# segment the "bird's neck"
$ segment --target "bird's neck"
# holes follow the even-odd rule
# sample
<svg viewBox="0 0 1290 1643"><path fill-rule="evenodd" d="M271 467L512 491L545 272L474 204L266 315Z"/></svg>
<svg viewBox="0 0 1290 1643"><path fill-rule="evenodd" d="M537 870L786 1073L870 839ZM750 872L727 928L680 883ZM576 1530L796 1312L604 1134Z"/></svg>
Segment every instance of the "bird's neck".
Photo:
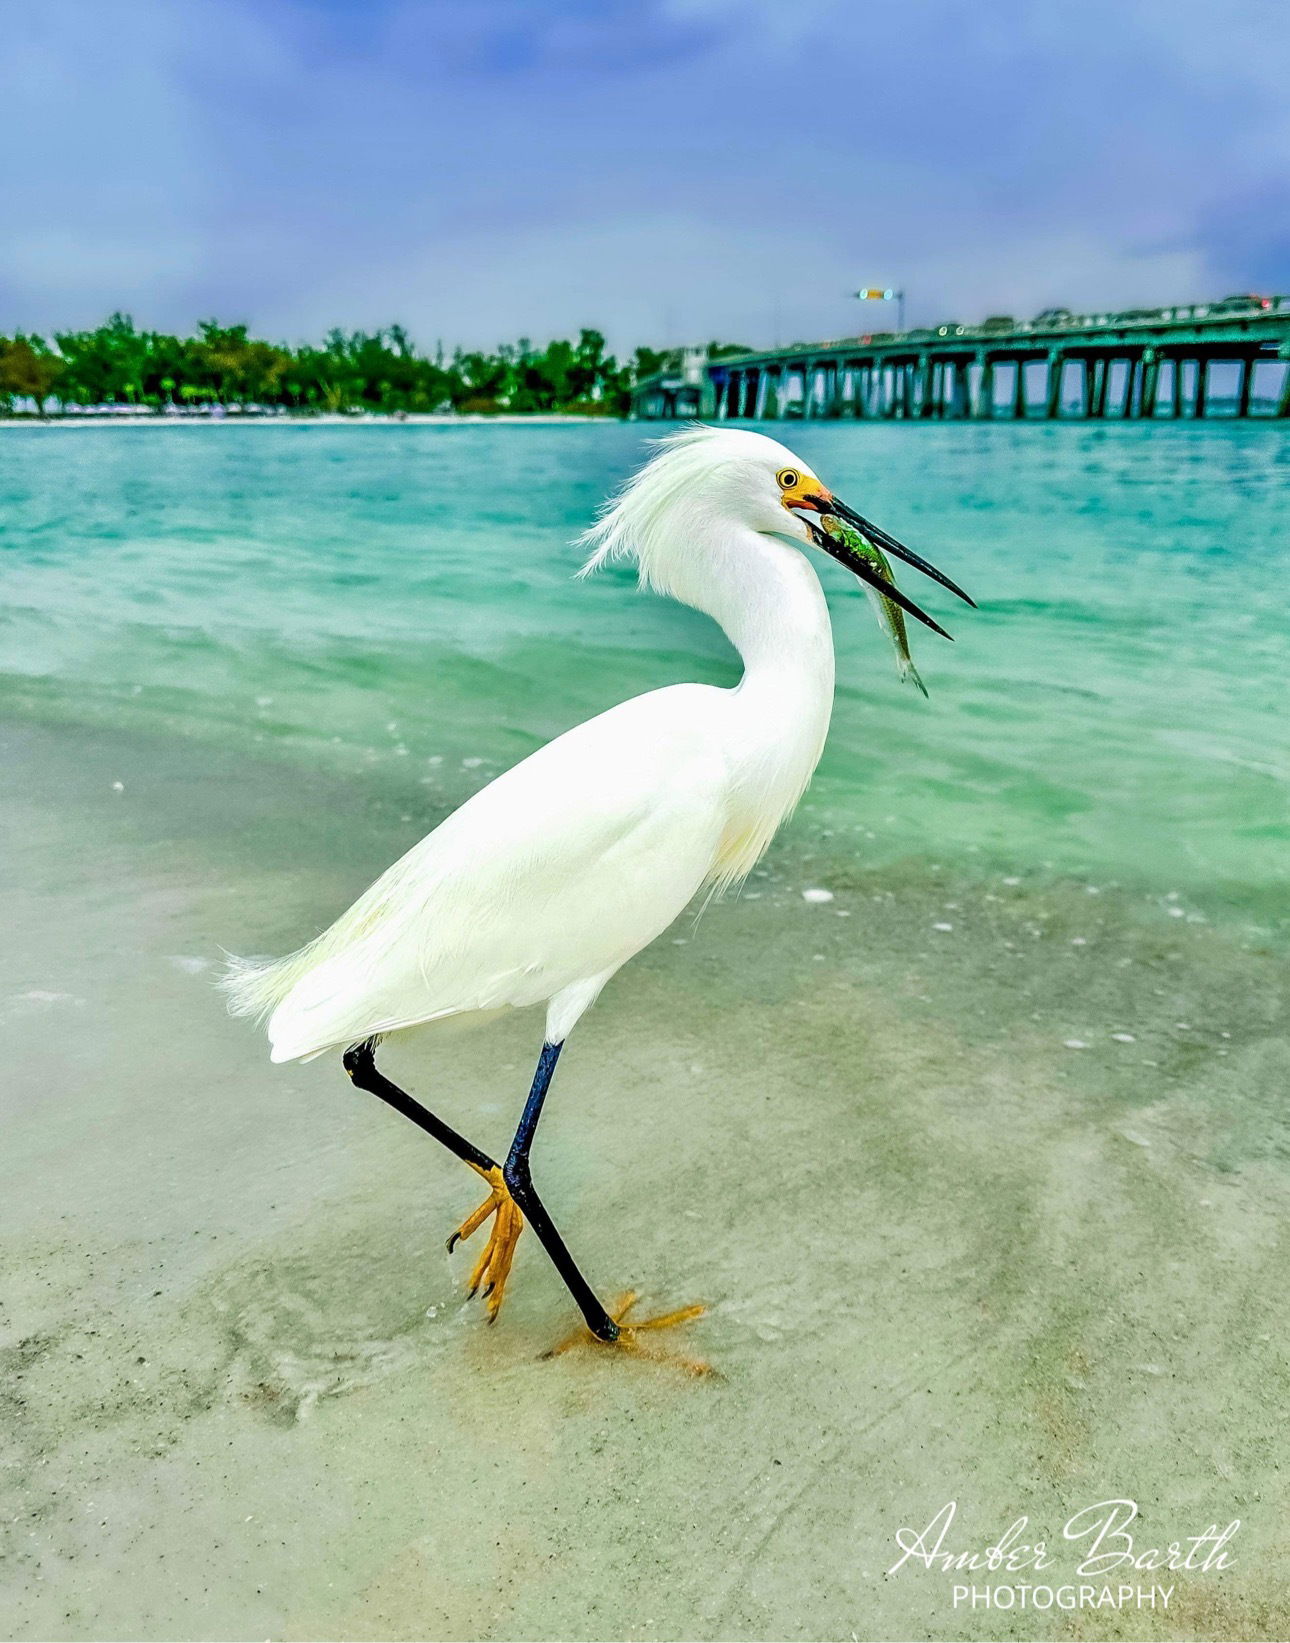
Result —
<svg viewBox="0 0 1290 1643"><path fill-rule="evenodd" d="M801 797L821 757L832 709L835 669L831 624L820 583L804 554L768 536L746 530L717 544L718 572L700 597L689 600L717 620L739 652L745 668L741 682L730 694L733 810L728 837L723 843L719 877L733 879L748 871Z"/></svg>

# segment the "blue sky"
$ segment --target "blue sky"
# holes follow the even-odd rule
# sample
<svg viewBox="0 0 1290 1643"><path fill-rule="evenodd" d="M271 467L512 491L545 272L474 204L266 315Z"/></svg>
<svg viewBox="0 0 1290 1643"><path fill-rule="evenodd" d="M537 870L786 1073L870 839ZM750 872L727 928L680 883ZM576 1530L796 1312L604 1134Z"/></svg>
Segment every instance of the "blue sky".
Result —
<svg viewBox="0 0 1290 1643"><path fill-rule="evenodd" d="M248 320L258 331L294 342L330 327L406 323L421 344L475 345L600 325L616 346L717 337L755 343L846 334L862 323L843 293L864 282L904 284L912 322L978 318L987 312L1158 302L1290 286L1290 11L1281 0L890 0L359 0L6 0L0 83L6 162L0 169L0 331L93 323L118 306L148 325L187 328L200 316Z"/></svg>

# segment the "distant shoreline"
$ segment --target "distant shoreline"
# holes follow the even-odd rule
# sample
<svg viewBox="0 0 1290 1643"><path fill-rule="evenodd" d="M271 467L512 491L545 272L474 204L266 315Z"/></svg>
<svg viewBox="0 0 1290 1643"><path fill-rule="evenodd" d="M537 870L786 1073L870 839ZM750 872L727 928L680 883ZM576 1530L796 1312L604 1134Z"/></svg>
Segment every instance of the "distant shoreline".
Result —
<svg viewBox="0 0 1290 1643"><path fill-rule="evenodd" d="M162 413L115 414L90 412L72 415L0 417L0 431L18 429L216 427L256 426L286 428L435 426L444 428L487 425L542 426L602 424L616 426L631 424L659 425L659 419L552 412L520 413L395 413L367 412L359 414L330 413L272 415L236 412L224 416L196 415L169 416ZM1275 401L1256 399L1250 403L1266 407L1265 414L1242 418L1232 414L1233 400L1215 399L1210 404L1216 413L1201 419L1129 419L1129 425L1156 428L1250 421L1285 428L1288 423L1272 414ZM1023 419L971 420L963 426L1053 426L1050 420L1032 415ZM828 426L843 422L864 425L849 418L789 419L787 426L813 425ZM885 420L881 426L945 427L945 423L912 419ZM1110 427L1126 420L1118 417L1094 424L1078 418L1061 419L1061 425ZM693 421L717 420L684 417L662 421L660 426L678 429ZM737 419L732 425L745 426L748 419Z"/></svg>
<svg viewBox="0 0 1290 1643"><path fill-rule="evenodd" d="M336 413L267 415L237 412L223 416L205 415L169 415L151 412L121 414L88 412L45 417L23 416L0 418L0 429L27 428L114 427L131 428L237 426L301 427L379 425L387 426L422 425L448 426L492 424L550 425L600 423L618 425L626 418L572 413L414 413L399 414L372 412L351 415Z"/></svg>

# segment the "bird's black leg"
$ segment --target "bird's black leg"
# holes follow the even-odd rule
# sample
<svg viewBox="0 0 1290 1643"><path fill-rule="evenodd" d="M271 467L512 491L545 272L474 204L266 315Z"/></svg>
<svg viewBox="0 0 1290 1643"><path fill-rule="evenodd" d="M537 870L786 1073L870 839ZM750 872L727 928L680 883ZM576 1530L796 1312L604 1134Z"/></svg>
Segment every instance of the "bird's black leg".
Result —
<svg viewBox="0 0 1290 1643"><path fill-rule="evenodd" d="M356 1086L372 1092L450 1150L490 1184L489 1198L456 1229L446 1243L450 1253L461 1240L469 1238L490 1219L493 1223L488 1240L468 1282L470 1297L481 1291L490 1322L495 1321L501 1306L516 1246L524 1225L523 1216L504 1181L502 1169L495 1161L382 1075L375 1065L375 1042L370 1040L350 1048L343 1056L343 1065Z"/></svg>
<svg viewBox="0 0 1290 1643"><path fill-rule="evenodd" d="M449 1239L449 1250L461 1239L469 1237L490 1218L494 1218L489 1241L469 1281L471 1296L482 1290L490 1321L497 1318L518 1238L526 1217L578 1306L593 1338L648 1357L669 1359L693 1374L710 1374L710 1367L701 1361L671 1357L641 1343L641 1331L670 1327L703 1314L703 1306L692 1306L654 1318L621 1323L636 1301L632 1293L622 1297L611 1316L580 1272L531 1183L529 1152L562 1044L544 1043L527 1102L503 1168L384 1076L375 1065L375 1041L368 1040L345 1051L342 1064L356 1086L373 1093L451 1151L490 1183L490 1196ZM554 1356L577 1344L579 1337L574 1335L543 1356Z"/></svg>
<svg viewBox="0 0 1290 1643"><path fill-rule="evenodd" d="M604 1342L616 1341L620 1333L619 1325L611 1318L578 1268L534 1189L530 1175L529 1153L547 1091L563 1044L544 1043L530 1092L503 1171L503 1177L512 1197L529 1222L577 1304L592 1334Z"/></svg>
<svg viewBox="0 0 1290 1643"><path fill-rule="evenodd" d="M497 1170L496 1162L476 1147L384 1076L376 1067L373 1041L369 1040L348 1049L343 1056L343 1065L355 1086L376 1095L454 1153L459 1158L483 1174Z"/></svg>

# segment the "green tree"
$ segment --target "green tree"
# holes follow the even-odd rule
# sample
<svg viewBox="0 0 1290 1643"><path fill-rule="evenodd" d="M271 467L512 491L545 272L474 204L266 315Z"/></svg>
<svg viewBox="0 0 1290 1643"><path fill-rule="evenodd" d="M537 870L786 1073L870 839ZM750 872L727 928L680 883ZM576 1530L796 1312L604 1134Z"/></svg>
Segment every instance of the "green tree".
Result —
<svg viewBox="0 0 1290 1643"><path fill-rule="evenodd" d="M40 337L30 337L20 334L11 340L0 338L0 396L11 409L16 398L30 398L35 401L38 414L44 416L46 402L64 372L64 363Z"/></svg>
<svg viewBox="0 0 1290 1643"><path fill-rule="evenodd" d="M57 333L55 340L66 363L66 397L80 404L115 403L138 403L144 399L143 380L148 349L147 339L136 331L131 317L118 312L113 314L105 324L92 331Z"/></svg>
<svg viewBox="0 0 1290 1643"><path fill-rule="evenodd" d="M670 357L643 346L624 364L608 354L602 333L585 327L575 340L556 338L538 348L527 339L488 350L459 350L447 361L440 345L432 358L419 354L407 329L397 323L375 332L332 330L322 343L292 347L251 336L248 325L203 320L192 337L138 330L130 316L117 312L97 329L57 333L56 348L40 337L19 337L2 344L8 364L0 381L0 403L31 397L42 406L56 385L61 401L74 404L127 403L152 407L205 404L284 406L293 410L424 412L448 409L469 413L528 412L624 415L629 407L631 385Z"/></svg>

